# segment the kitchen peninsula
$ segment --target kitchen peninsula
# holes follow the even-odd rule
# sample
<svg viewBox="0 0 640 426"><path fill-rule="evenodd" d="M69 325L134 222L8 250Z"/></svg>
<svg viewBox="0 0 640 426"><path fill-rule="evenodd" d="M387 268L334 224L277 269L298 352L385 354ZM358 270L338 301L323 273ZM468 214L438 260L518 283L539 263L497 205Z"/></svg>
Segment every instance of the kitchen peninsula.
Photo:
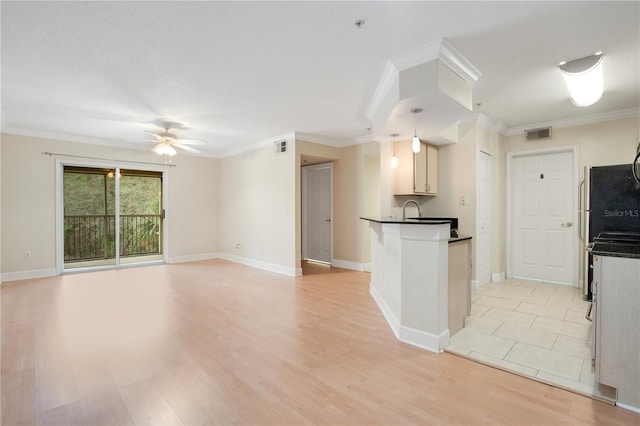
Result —
<svg viewBox="0 0 640 426"><path fill-rule="evenodd" d="M369 221L371 242L371 276L370 293L378 305L397 338L404 342L436 352L442 352L449 342L449 316L450 302L463 304L462 309L455 309L468 315L469 300L449 300L449 244L466 241L469 246L471 237L459 237L451 238L451 220L422 218L406 219L361 217ZM462 265L469 265L470 253L469 247L467 259L462 258ZM467 282L462 284L468 294L469 286Z"/></svg>

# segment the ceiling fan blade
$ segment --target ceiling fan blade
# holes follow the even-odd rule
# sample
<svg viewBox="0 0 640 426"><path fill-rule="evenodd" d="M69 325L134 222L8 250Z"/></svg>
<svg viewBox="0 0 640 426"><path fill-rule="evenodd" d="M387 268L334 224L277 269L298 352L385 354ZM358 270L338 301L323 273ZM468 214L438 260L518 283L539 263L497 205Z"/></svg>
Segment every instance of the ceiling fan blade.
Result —
<svg viewBox="0 0 640 426"><path fill-rule="evenodd" d="M203 139L196 139L188 138L182 139L184 138L178 138L178 142L182 144L191 145L205 145L209 143L205 140Z"/></svg>
<svg viewBox="0 0 640 426"><path fill-rule="evenodd" d="M184 145L180 143L173 143L173 146L180 148L193 153L201 153L203 152L199 150L186 145Z"/></svg>
<svg viewBox="0 0 640 426"><path fill-rule="evenodd" d="M157 133L152 131L144 130L144 133L147 133L154 136L158 141L163 141L163 138Z"/></svg>

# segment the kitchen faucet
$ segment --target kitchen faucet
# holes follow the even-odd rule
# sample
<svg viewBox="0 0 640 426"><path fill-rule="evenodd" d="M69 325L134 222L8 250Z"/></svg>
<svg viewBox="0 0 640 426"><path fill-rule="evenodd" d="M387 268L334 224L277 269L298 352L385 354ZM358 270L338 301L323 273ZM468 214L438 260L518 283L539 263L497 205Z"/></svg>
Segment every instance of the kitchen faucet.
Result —
<svg viewBox="0 0 640 426"><path fill-rule="evenodd" d="M421 217L421 213L419 203L418 205L417 201L410 199L411 200L407 200L403 205L402 215L402 219L405 220L406 218L406 208L408 204L413 203L417 207L418 211L418 216Z"/></svg>

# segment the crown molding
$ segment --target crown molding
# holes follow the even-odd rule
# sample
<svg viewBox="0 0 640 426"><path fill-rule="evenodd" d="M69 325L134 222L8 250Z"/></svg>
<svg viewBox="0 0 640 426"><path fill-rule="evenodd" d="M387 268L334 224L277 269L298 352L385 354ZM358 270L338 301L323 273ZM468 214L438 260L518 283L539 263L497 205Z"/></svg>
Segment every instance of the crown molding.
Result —
<svg viewBox="0 0 640 426"><path fill-rule="evenodd" d="M440 56L443 39L439 39L421 47L409 50L393 57L390 60L398 71L403 71L409 69L426 62L436 59Z"/></svg>
<svg viewBox="0 0 640 426"><path fill-rule="evenodd" d="M373 138L372 134L366 134L368 135L363 135L352 139L353 144L363 144L371 142L373 142Z"/></svg>
<svg viewBox="0 0 640 426"><path fill-rule="evenodd" d="M478 81L482 73L472 64L444 38L441 42L439 55L440 59L464 79L472 84Z"/></svg>
<svg viewBox="0 0 640 426"><path fill-rule="evenodd" d="M525 130L535 128L546 127L550 126L554 128L562 128L578 126L591 124L625 118L640 116L640 108L636 107L627 109L579 117L553 121L534 123L528 125L513 127L506 129L505 135L508 136L523 134Z"/></svg>
<svg viewBox="0 0 640 426"><path fill-rule="evenodd" d="M473 114L464 117L457 122L458 125L475 124L483 128L488 131L493 132L496 125L490 118L481 113Z"/></svg>
<svg viewBox="0 0 640 426"><path fill-rule="evenodd" d="M476 68L459 52L445 39L439 39L421 47L407 51L388 60L384 71L375 91L365 115L370 122L373 122L376 115L392 87L394 82L399 76L400 72L433 60L439 59L465 80L472 84L476 82L481 75L480 71Z"/></svg>
<svg viewBox="0 0 640 426"><path fill-rule="evenodd" d="M240 148L234 150L230 150L226 151L215 157L221 159L230 157L271 146L276 142L285 139L289 143L293 143L296 139L296 132L289 132L284 134L266 139L250 145L244 146Z"/></svg>
<svg viewBox="0 0 640 426"><path fill-rule="evenodd" d="M347 146L351 144L349 140L340 139L334 138L318 135L302 132L295 132L295 139L314 143L336 147L343 147Z"/></svg>
<svg viewBox="0 0 640 426"><path fill-rule="evenodd" d="M495 123L491 131L494 133L499 133L503 135L506 135L507 128L505 124L502 122L498 122L500 123Z"/></svg>
<svg viewBox="0 0 640 426"><path fill-rule="evenodd" d="M365 115L370 122L372 122L376 114L387 95L395 80L399 75L399 71L391 60L389 60L386 65L385 69L379 82Z"/></svg>

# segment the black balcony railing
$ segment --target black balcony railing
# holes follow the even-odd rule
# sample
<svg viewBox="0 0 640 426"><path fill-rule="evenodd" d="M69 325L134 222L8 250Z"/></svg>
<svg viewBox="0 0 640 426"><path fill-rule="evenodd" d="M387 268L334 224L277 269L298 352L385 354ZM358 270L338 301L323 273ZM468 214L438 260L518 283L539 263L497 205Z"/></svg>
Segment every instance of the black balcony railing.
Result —
<svg viewBox="0 0 640 426"><path fill-rule="evenodd" d="M81 215L81 216L64 216L64 262L94 260L115 258L115 215ZM120 256L136 256L156 254L161 254L161 215L120 215Z"/></svg>

